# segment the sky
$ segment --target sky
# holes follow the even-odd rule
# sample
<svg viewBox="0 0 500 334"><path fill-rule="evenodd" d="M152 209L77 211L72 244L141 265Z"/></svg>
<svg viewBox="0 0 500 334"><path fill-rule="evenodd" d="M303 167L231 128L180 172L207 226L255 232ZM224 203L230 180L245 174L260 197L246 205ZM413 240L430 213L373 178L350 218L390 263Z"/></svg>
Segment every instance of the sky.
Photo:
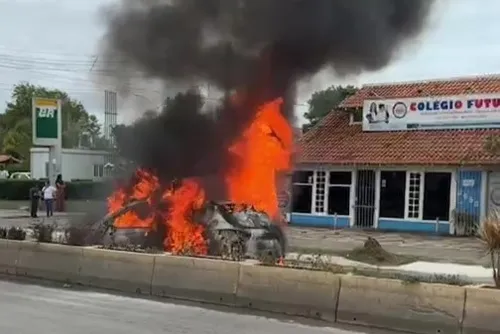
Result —
<svg viewBox="0 0 500 334"><path fill-rule="evenodd" d="M74 98L82 101L87 110L95 115L102 121L104 117L104 88L113 90L114 86L95 81L99 66L99 42L106 31L101 9L117 0L0 0L0 105L0 114L4 109L5 103L10 100L13 85L24 81L66 91ZM300 85L296 109L299 122L303 122L302 114L307 111L307 101L312 92L337 84L347 84L360 85L369 83L420 80L490 74L500 74L500 22L497 18L500 7L500 0L476 0L442 0L437 7L425 32L410 45L405 46L391 65L379 71L341 79L326 70ZM137 110L159 107L163 96L158 82L143 81L134 83L130 96L120 96L118 103L119 122L129 122L137 116Z"/></svg>

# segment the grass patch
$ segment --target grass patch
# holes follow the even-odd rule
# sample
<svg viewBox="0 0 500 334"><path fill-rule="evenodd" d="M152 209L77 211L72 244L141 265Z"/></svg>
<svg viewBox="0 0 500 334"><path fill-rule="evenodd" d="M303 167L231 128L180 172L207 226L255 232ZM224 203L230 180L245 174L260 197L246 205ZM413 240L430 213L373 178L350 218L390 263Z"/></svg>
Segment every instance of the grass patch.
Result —
<svg viewBox="0 0 500 334"><path fill-rule="evenodd" d="M22 240L21 241L26 239L26 233L23 228L17 227L9 227L11 228L5 227L0 227L0 239L18 240Z"/></svg>
<svg viewBox="0 0 500 334"><path fill-rule="evenodd" d="M97 246L98 249L109 250L121 251L128 252L136 253L153 254L163 254L164 252L163 250L155 248L145 248L138 245L131 244L128 244L124 245L107 245Z"/></svg>
<svg viewBox="0 0 500 334"><path fill-rule="evenodd" d="M338 274L343 274L348 272L354 268L345 267L325 261L321 255L316 255L306 261L305 261L299 257L295 260L285 260L283 267L287 268L300 269L320 271L327 271ZM276 264L270 264L262 263L262 265L277 266Z"/></svg>
<svg viewBox="0 0 500 334"><path fill-rule="evenodd" d="M368 267L358 268L350 266L341 266L330 263L329 259L322 256L327 254L318 252L319 255L308 256L307 259L303 259L304 254L311 254L311 250L302 250L296 260L286 260L285 267L305 270L328 271L337 274L347 274L370 277L400 280L405 284L415 284L424 283L443 284L459 286L469 285L473 283L463 279L457 275L423 274L412 274L399 272L393 269L388 269L372 268ZM363 246L354 249L348 252L334 252L327 255L338 255L356 261L379 266L383 265L387 266L394 265L399 265L416 261L417 257L397 255L384 250L376 239L368 237Z"/></svg>
<svg viewBox="0 0 500 334"><path fill-rule="evenodd" d="M56 224L51 224L35 223L30 226L33 232L33 237L37 242L46 243L51 243L54 241L53 238L53 234L56 230Z"/></svg>
<svg viewBox="0 0 500 334"><path fill-rule="evenodd" d="M402 283L407 285L424 283L437 284L442 284L460 286L472 285L473 282L463 279L457 275L450 275L434 274L424 275L412 274L390 270L364 268L344 267L323 262L312 262L308 263L293 261L287 261L282 268L318 271L327 271L335 274L360 276L384 279L392 279L402 281ZM271 266L268 264L260 264L264 266Z"/></svg>
<svg viewBox="0 0 500 334"><path fill-rule="evenodd" d="M362 269L355 268L350 272L354 275L369 277L390 279L394 279L399 280L406 284L430 283L433 284L444 284L448 285L461 286L471 285L474 283L472 281L466 280L457 275L449 275L437 274L421 275L411 274L395 272L380 270L376 270Z"/></svg>

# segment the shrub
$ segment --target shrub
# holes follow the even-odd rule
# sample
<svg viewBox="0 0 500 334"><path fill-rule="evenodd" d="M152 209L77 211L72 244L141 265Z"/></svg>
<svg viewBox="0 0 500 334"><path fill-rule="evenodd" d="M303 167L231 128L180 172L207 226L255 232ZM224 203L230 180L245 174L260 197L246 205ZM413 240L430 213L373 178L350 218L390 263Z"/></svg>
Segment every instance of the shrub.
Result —
<svg viewBox="0 0 500 334"><path fill-rule="evenodd" d="M110 182L79 181L78 181L66 183L66 198L69 199L93 200L100 199L106 199L111 193L113 189L113 184Z"/></svg>
<svg viewBox="0 0 500 334"><path fill-rule="evenodd" d="M47 243L51 243L53 240L53 232L55 231L56 227L55 225L48 225L41 223L36 223L31 226L33 230L33 236L38 242Z"/></svg>
<svg viewBox="0 0 500 334"><path fill-rule="evenodd" d="M111 182L78 181L66 183L66 198L72 200L99 200L104 199L109 196L113 188ZM0 180L0 199L5 200L29 200L29 190L33 187L38 185L41 189L44 184L45 180L14 180L9 179L5 180Z"/></svg>
<svg viewBox="0 0 500 334"><path fill-rule="evenodd" d="M496 287L500 288L500 211L495 211L490 213L483 223L480 234L482 239L486 246L487 250L490 255L491 262L493 273L493 277Z"/></svg>
<svg viewBox="0 0 500 334"><path fill-rule="evenodd" d="M0 180L0 199L7 200L29 200L29 190L33 187L37 185L41 188L45 182L38 180L11 180L8 179L4 180Z"/></svg>
<svg viewBox="0 0 500 334"><path fill-rule="evenodd" d="M88 243L90 233L89 230L84 227L74 226L70 226L69 228L65 229L65 236L66 244L73 246L86 246Z"/></svg>
<svg viewBox="0 0 500 334"><path fill-rule="evenodd" d="M7 232L7 239L14 240L25 240L26 238L26 233L23 228L19 227L11 227Z"/></svg>

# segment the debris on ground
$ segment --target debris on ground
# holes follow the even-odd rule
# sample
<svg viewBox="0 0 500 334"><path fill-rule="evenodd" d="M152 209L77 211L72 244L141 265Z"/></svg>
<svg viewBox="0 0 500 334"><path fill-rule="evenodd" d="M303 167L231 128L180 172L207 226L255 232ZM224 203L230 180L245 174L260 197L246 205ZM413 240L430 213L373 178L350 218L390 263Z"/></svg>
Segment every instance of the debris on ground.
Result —
<svg viewBox="0 0 500 334"><path fill-rule="evenodd" d="M368 237L364 243L362 247L356 248L346 254L346 257L351 260L372 264L385 264L383 265L391 264L396 265L400 264L404 262L402 258L385 250L376 239L372 237Z"/></svg>

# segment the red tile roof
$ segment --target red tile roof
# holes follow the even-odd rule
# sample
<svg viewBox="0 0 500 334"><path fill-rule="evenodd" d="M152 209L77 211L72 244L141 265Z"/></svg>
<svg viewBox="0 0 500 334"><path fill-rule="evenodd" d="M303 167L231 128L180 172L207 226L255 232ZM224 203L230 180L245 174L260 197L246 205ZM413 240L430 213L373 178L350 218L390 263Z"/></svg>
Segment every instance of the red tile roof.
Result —
<svg viewBox="0 0 500 334"><path fill-rule="evenodd" d="M0 163L4 164L21 163L21 160L15 158L9 155L0 155Z"/></svg>
<svg viewBox="0 0 500 334"><path fill-rule="evenodd" d="M299 141L297 159L297 163L322 163L338 165L479 165L500 164L500 156L491 155L484 150L484 143L490 135L500 136L500 129L403 131L383 132L363 132L361 125L349 125L349 114L343 111L333 111L315 127L302 136ZM364 99L382 98L413 97L420 96L457 95L469 93L489 93L500 92L500 76L413 83L400 83L392 85L367 85L342 103L342 107L349 108L362 107Z"/></svg>
<svg viewBox="0 0 500 334"><path fill-rule="evenodd" d="M500 92L500 75L493 75L491 76L482 76L463 78L414 82L406 82L387 84L379 84L365 85L355 94L343 101L339 106L342 108L362 108L364 99L408 98L422 96L443 96L469 94L494 93Z"/></svg>

